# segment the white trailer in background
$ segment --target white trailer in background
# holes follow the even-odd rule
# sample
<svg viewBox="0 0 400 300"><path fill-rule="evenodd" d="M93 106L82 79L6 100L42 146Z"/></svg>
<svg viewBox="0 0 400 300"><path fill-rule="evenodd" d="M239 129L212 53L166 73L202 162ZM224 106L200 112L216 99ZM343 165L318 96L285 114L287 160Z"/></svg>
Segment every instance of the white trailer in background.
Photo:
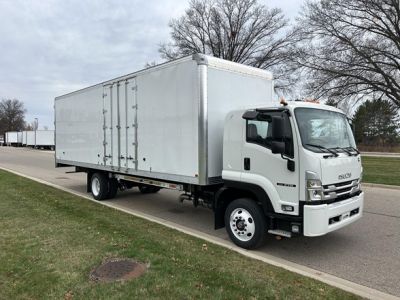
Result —
<svg viewBox="0 0 400 300"><path fill-rule="evenodd" d="M6 132L5 137L5 144L11 146L17 146L18 144L18 132L16 131L9 131L11 132Z"/></svg>
<svg viewBox="0 0 400 300"><path fill-rule="evenodd" d="M142 193L154 193L164 188L182 191L181 200L191 200L195 206L201 204L214 210L215 229L225 226L232 241L243 248L255 248L261 243L266 232L287 237L294 235L319 236L343 227L361 218L363 206L363 194L360 188L362 170L361 161L347 117L343 112L330 106L307 103L273 103L273 85L272 74L266 71L203 55L193 55L111 80L55 98L56 162L57 167L74 166L78 172L87 172L87 189L97 201L113 198L118 190L137 186Z"/></svg>
<svg viewBox="0 0 400 300"><path fill-rule="evenodd" d="M31 147L35 147L36 143L35 142L35 131L27 131L26 134L26 146Z"/></svg>
<svg viewBox="0 0 400 300"><path fill-rule="evenodd" d="M27 142L27 131L22 131L22 145L25 146L26 146Z"/></svg>
<svg viewBox="0 0 400 300"><path fill-rule="evenodd" d="M54 138L54 130L36 130L35 135L36 139L35 141L35 145L36 147L40 147L52 149L54 148L54 143L55 145Z"/></svg>
<svg viewBox="0 0 400 300"><path fill-rule="evenodd" d="M17 137L18 145L21 146L23 141L23 132L21 131L17 133Z"/></svg>
<svg viewBox="0 0 400 300"><path fill-rule="evenodd" d="M23 140L23 144L29 147L42 148L54 149L54 130L38 130L34 131L24 131L24 133L22 136Z"/></svg>

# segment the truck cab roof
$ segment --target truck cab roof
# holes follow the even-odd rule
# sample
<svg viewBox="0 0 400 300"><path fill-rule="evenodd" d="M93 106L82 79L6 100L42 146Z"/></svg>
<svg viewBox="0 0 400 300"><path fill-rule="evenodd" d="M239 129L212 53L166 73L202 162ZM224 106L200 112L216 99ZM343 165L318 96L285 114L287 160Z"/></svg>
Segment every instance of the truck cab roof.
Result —
<svg viewBox="0 0 400 300"><path fill-rule="evenodd" d="M265 111L284 110L286 109L292 112L293 112L295 108L313 108L318 109L327 110L343 114L345 113L341 110L332 106L327 105L323 104L309 102L295 101L289 101L286 106L278 103L278 101L276 105L272 106L266 106L262 107L262 106L248 108L248 109L237 110L238 113L242 112L243 114L247 112L256 111L260 112Z"/></svg>

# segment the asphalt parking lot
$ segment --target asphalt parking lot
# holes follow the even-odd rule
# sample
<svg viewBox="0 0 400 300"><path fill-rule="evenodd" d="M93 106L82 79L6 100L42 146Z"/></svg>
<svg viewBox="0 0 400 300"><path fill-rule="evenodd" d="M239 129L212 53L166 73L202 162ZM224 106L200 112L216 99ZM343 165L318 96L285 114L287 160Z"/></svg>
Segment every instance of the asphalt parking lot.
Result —
<svg viewBox="0 0 400 300"><path fill-rule="evenodd" d="M363 219L345 228L322 237L312 238L299 237L290 239L277 240L272 236L268 237L266 243L259 251L358 283L400 297L400 190L364 187L365 195L365 206ZM214 231L213 226L213 216L210 210L203 208L195 208L188 202L181 204L178 200L179 193L173 191L163 190L156 194L140 194L136 188L118 194L116 198L109 202L121 207L134 208L148 214L228 240L229 239L224 229ZM0 147L0 166L71 189L82 194L86 194L86 175L82 173L66 173L74 168L65 168L55 169L54 164L54 154L48 151L40 151L23 148Z"/></svg>

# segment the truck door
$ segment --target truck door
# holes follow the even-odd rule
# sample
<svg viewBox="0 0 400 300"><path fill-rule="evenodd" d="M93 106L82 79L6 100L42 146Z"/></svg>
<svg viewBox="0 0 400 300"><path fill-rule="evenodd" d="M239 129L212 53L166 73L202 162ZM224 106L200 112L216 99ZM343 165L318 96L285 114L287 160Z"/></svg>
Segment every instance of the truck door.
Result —
<svg viewBox="0 0 400 300"><path fill-rule="evenodd" d="M104 165L109 166L114 166L114 161L116 158L114 154L114 147L113 140L115 135L114 130L115 123L113 110L115 110L115 103L113 89L114 84L108 84L103 86L103 123L104 139L103 143L104 151L103 162L104 160Z"/></svg>
<svg viewBox="0 0 400 300"><path fill-rule="evenodd" d="M272 136L272 128L271 124L272 116L281 116L284 118L285 130L285 157L289 158L294 161L298 157L297 148L297 144L293 137L292 128L289 117L285 112L277 111L263 112L262 117L255 120L245 120L244 140L245 140L242 153L242 171L241 180L250 183L255 183L262 187L267 193L271 201L276 213L283 213L297 215L298 211L299 187L299 178L298 174L299 166L295 165L294 171L288 170L288 161L279 154L273 154L271 150ZM294 211L281 211L284 205L292 206Z"/></svg>
<svg viewBox="0 0 400 300"><path fill-rule="evenodd" d="M137 145L137 118L136 87L136 82L135 78L131 78L104 85L103 91L104 135L104 164L118 170L132 168L136 169Z"/></svg>
<svg viewBox="0 0 400 300"><path fill-rule="evenodd" d="M121 91L120 94L119 110L120 114L120 127L121 125L120 134L120 168L137 170L136 166L137 156L137 120L136 81L134 77L123 81L120 86Z"/></svg>

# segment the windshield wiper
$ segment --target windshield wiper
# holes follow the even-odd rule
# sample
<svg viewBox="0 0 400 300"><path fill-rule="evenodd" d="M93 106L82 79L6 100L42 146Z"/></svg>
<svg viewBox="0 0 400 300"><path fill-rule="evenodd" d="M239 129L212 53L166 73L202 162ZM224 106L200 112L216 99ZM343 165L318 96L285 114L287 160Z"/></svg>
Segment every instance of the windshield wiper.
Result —
<svg viewBox="0 0 400 300"><path fill-rule="evenodd" d="M338 153L332 150L327 148L320 145L310 144L306 143L308 144L305 144L305 145L321 149L321 150L325 150L325 151L330 153L334 156L337 157L339 156Z"/></svg>
<svg viewBox="0 0 400 300"><path fill-rule="evenodd" d="M351 156L355 155L350 151L349 152L348 148L342 147L336 147L334 148L329 148L332 149L336 150L340 149L338 150L343 150L344 152L350 156Z"/></svg>
<svg viewBox="0 0 400 300"><path fill-rule="evenodd" d="M350 147L345 148L348 149L349 149L357 153L355 154L358 155L360 154L360 151L354 147L350 146Z"/></svg>

